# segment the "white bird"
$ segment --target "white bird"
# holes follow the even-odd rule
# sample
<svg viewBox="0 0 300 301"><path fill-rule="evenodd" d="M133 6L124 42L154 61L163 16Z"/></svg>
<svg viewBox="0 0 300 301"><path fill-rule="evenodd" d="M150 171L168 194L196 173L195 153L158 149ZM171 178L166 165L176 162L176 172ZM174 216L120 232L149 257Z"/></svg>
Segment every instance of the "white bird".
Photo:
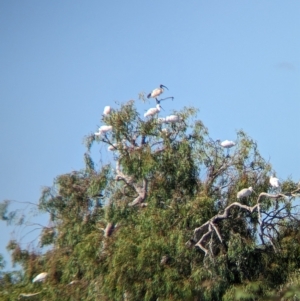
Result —
<svg viewBox="0 0 300 301"><path fill-rule="evenodd" d="M111 126L104 125L100 127L98 131L99 132L94 133L96 137L97 136L100 136L102 134L112 130L112 126Z"/></svg>
<svg viewBox="0 0 300 301"><path fill-rule="evenodd" d="M232 147L236 145L235 142L227 140L225 140L219 144L224 148L228 148L227 149Z"/></svg>
<svg viewBox="0 0 300 301"><path fill-rule="evenodd" d="M238 199L250 196L253 191L254 191L252 187L248 187L250 188L245 188L240 191L237 193L237 197Z"/></svg>
<svg viewBox="0 0 300 301"><path fill-rule="evenodd" d="M153 116L159 113L161 109L161 107L159 103L158 105L157 103L156 108L152 108L148 109L148 110L144 115L144 117Z"/></svg>
<svg viewBox="0 0 300 301"><path fill-rule="evenodd" d="M159 88L154 89L152 92L147 95L147 98L153 98L158 99L156 98L164 92L164 89L163 88L169 89L167 87L161 84L159 87Z"/></svg>
<svg viewBox="0 0 300 301"><path fill-rule="evenodd" d="M168 123L175 123L181 120L181 118L179 116L175 115L170 115L169 117L168 115L165 119L165 122Z"/></svg>
<svg viewBox="0 0 300 301"><path fill-rule="evenodd" d="M45 272L38 274L32 281L33 283L38 282L44 282L46 278L48 275L48 273L46 272Z"/></svg>
<svg viewBox="0 0 300 301"><path fill-rule="evenodd" d="M111 107L109 106L105 106L104 108L103 115L109 115L111 111Z"/></svg>
<svg viewBox="0 0 300 301"><path fill-rule="evenodd" d="M270 185L274 188L278 188L280 187L280 183L278 178L271 176L269 180Z"/></svg>

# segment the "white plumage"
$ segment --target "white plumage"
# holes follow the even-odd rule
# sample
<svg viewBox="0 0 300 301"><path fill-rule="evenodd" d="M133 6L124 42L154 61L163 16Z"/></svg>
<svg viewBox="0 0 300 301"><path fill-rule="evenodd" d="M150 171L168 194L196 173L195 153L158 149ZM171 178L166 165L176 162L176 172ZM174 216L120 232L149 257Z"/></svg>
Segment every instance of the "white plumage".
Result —
<svg viewBox="0 0 300 301"><path fill-rule="evenodd" d="M274 188L278 188L280 187L280 183L278 178L271 176L269 181L270 185Z"/></svg>
<svg viewBox="0 0 300 301"><path fill-rule="evenodd" d="M179 121L180 121L180 117L176 115L169 115L171 116L167 116L165 119L165 122L168 123L175 123Z"/></svg>
<svg viewBox="0 0 300 301"><path fill-rule="evenodd" d="M152 108L148 109L148 110L144 115L144 117L153 116L159 113L157 112L160 112L161 108L160 104L159 103L158 105L157 103L156 108Z"/></svg>
<svg viewBox="0 0 300 301"><path fill-rule="evenodd" d="M100 127L98 131L98 132L95 133L96 136L100 136L102 134L112 130L112 126L110 126L104 125Z"/></svg>
<svg viewBox="0 0 300 301"><path fill-rule="evenodd" d="M110 114L111 110L111 107L109 106L105 106L104 108L103 115L107 115Z"/></svg>
<svg viewBox="0 0 300 301"><path fill-rule="evenodd" d="M240 191L237 193L237 197L238 199L250 196L253 191L254 191L252 187L248 187L250 188L245 188Z"/></svg>
<svg viewBox="0 0 300 301"><path fill-rule="evenodd" d="M224 148L230 148L236 145L235 142L227 140L225 140L219 144Z"/></svg>
<svg viewBox="0 0 300 301"><path fill-rule="evenodd" d="M44 282L46 278L48 275L48 273L46 272L45 272L38 274L32 281L33 283L38 282Z"/></svg>
<svg viewBox="0 0 300 301"><path fill-rule="evenodd" d="M156 98L164 92L164 89L163 88L169 89L166 86L162 85L160 85L159 88L154 89L152 92L147 95L147 98Z"/></svg>

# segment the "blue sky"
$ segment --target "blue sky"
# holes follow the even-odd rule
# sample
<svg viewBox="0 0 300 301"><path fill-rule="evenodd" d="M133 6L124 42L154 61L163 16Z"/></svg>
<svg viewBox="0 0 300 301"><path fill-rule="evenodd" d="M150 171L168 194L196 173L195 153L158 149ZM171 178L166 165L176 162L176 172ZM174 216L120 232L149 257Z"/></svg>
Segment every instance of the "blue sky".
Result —
<svg viewBox="0 0 300 301"><path fill-rule="evenodd" d="M236 130L243 129L256 141L263 156L271 162L279 178L284 179L290 175L296 182L300 179L300 141L298 137L300 104L300 1L231 1L176 1L172 0L136 1L39 1L35 0L19 1L0 1L0 103L0 147L0 200L7 199L37 203L42 187L51 185L55 176L83 167L83 137L97 129L104 106L135 99L141 114L155 102L145 104L137 99L140 92L148 93L160 84L166 85L169 89L165 96L172 95L175 101L164 104L165 114L181 109L184 105L197 107L199 111L198 117L208 126L212 138L235 140ZM19 233L11 234L14 229L0 222L1 235L0 252L8 259L5 247L10 237L20 237ZM104 159L106 148L96 149L97 160ZM46 216L38 221L44 225L49 224Z"/></svg>

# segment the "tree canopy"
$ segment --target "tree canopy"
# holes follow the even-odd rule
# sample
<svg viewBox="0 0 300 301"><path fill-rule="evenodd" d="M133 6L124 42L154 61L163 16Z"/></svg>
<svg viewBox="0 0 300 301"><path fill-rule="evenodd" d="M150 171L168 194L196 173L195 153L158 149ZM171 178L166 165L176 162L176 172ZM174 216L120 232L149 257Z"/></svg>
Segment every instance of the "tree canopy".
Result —
<svg viewBox="0 0 300 301"><path fill-rule="evenodd" d="M12 240L8 245L13 263L22 266L19 272L0 272L0 300L158 300L296 300L300 299L298 287L300 279L300 254L299 215L297 201L300 191L299 185L290 179L282 180L279 187L270 187L269 178L276 174L270 163L261 156L256 142L241 130L236 133L235 141L231 148L225 149L220 142L209 136L208 130L197 116L195 108L184 108L168 119L155 116L141 117L132 100L102 116L102 124L109 126L85 137L86 151L84 155L85 164L84 169L57 176L52 186L43 189L38 205L39 212L49 214L50 224L41 230L38 246L32 249L22 249L18 241ZM17 212L9 211L9 201L3 201L0 207L1 220L23 225L28 221ZM91 149L106 145L113 154L113 159L98 167L91 155ZM31 282L39 273L48 273L42 281ZM0 257L0 270L3 261Z"/></svg>

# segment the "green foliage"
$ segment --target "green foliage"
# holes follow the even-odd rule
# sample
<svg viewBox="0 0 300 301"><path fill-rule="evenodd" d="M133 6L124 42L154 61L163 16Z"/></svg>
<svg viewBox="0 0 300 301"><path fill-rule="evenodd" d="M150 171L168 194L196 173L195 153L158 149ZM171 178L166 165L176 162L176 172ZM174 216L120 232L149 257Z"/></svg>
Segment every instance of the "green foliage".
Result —
<svg viewBox="0 0 300 301"><path fill-rule="evenodd" d="M21 266L22 272L1 274L0 300L13 300L27 298L34 300L223 300L268 300L279 296L287 300L298 294L300 261L297 206L293 202L298 195L298 186L290 179L283 182L282 191L285 195L275 199L269 196L260 197L260 193L269 191L269 177L273 167L260 156L256 143L242 131L237 132L236 146L227 153L218 142L209 137L207 128L196 117L196 110L190 107L174 113L181 118L177 123L162 123L156 118L142 119L134 106L134 102L130 101L101 119L104 123L113 127L112 131L98 136L90 135L85 138L87 150L84 155L85 169L56 176L52 187L43 188L38 207L39 211L50 215L50 224L41 230L39 245L35 248L23 249L18 241L12 240L8 245L14 263ZM90 150L98 145L113 146L113 162L96 169ZM239 202L247 208L257 208L252 211L233 205L227 217L221 218L227 207L237 202L236 194L240 190L250 186L257 192ZM17 214L21 211L8 212L9 201L0 204L0 218L7 222L24 223ZM41 272L49 273L44 283L32 283L32 279ZM0 270L3 261L0 256Z"/></svg>

